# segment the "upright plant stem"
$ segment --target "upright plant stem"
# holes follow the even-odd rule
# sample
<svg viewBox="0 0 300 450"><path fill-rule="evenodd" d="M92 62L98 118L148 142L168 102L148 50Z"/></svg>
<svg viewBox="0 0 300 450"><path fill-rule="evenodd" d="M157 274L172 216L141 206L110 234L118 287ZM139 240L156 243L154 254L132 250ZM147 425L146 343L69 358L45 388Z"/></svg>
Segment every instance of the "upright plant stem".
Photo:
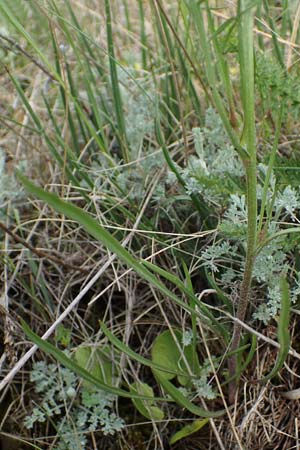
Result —
<svg viewBox="0 0 300 450"><path fill-rule="evenodd" d="M109 0L105 0L106 25L109 59L110 70L111 84L116 114L118 132L119 134L118 138L119 138L123 158L125 163L129 162L128 148L128 144L126 134L126 129L124 116L123 109L122 99L120 90L119 86L119 82L117 70L117 66L115 56L112 29L111 9Z"/></svg>
<svg viewBox="0 0 300 450"><path fill-rule="evenodd" d="M247 249L244 275L241 287L236 316L240 321L244 320L248 306L251 287L252 275L255 256L257 233L257 199L256 150L255 116L254 107L255 103L254 94L254 66L253 43L253 29L254 13L252 0L239 0L238 4L239 26L239 53L240 65L241 93L244 115L244 128L241 140L241 144L246 146L248 156L243 161L246 172L247 187L247 217L248 221L247 230ZM235 350L239 347L241 334L241 326L239 322L235 322L231 347L231 351ZM235 355L229 359L229 369L230 377L236 376L237 366L237 356ZM229 390L229 399L232 403L235 397L236 385L236 378L231 382Z"/></svg>
<svg viewBox="0 0 300 450"><path fill-rule="evenodd" d="M190 15L194 18L196 28L199 34L201 45L203 60L205 63L205 70L208 84L210 88L212 101L220 116L227 133L236 151L242 159L247 158L247 151L241 144L240 146L239 138L230 120L221 95L220 94L218 89L219 81L216 74L216 68L211 43L207 38L207 32L204 21L202 7L199 7L199 3L195 0L186 1L187 7L188 5ZM229 99L230 95L227 91L227 96Z"/></svg>

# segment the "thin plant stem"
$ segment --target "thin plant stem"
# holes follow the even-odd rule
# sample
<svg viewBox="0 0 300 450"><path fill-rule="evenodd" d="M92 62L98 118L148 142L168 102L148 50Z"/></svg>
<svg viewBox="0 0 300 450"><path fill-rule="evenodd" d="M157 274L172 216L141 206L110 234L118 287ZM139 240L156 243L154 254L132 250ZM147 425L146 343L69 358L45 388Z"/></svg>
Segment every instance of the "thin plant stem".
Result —
<svg viewBox="0 0 300 450"><path fill-rule="evenodd" d="M214 106L217 110L221 118L227 133L235 149L243 161L247 159L249 156L246 149L243 145L240 145L239 138L230 120L222 98L217 87L218 85L218 80L216 74L212 48L210 43L207 38L207 31L204 22L203 13L197 2L193 1L188 2L189 11L192 17L194 17L196 28L199 34L205 67L206 76Z"/></svg>
<svg viewBox="0 0 300 450"><path fill-rule="evenodd" d="M274 165L280 135L281 127L283 112L283 108L284 107L280 106L279 112L277 117L274 141L272 149L270 156L267 170L264 183L263 192L261 203L259 220L258 227L258 235L261 233L263 225L264 214L266 209L267 197L268 189ZM268 222L266 226L267 229Z"/></svg>
<svg viewBox="0 0 300 450"><path fill-rule="evenodd" d="M112 23L110 3L108 0L105 0L106 23L107 37L109 57L110 73L111 79L111 85L112 89L117 121L120 145L122 150L122 154L125 163L129 163L128 144L126 134L125 120L124 117L122 99L120 90L119 86L119 82L115 57L113 37L112 30Z"/></svg>
<svg viewBox="0 0 300 450"><path fill-rule="evenodd" d="M240 0L238 4L239 26L239 55L240 63L241 95L244 114L244 128L241 143L246 146L248 157L243 160L246 173L247 215L247 248L244 274L241 286L236 315L236 317L241 321L245 320L251 289L252 275L255 257L257 234L257 186L256 163L256 144L254 100L254 65L253 42L253 27L254 17L253 2L250 0ZM235 355L229 358L229 377L235 377L229 385L229 401L233 404L236 392L237 366L237 356ZM233 332L233 336L230 351L234 351L239 347L242 327L239 323L235 321Z"/></svg>

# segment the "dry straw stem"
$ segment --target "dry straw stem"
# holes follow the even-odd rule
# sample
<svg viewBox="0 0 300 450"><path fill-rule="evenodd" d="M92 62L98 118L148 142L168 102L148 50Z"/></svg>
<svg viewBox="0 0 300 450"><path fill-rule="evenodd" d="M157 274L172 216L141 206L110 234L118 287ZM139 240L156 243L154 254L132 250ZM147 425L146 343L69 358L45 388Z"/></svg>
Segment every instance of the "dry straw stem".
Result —
<svg viewBox="0 0 300 450"><path fill-rule="evenodd" d="M239 20L238 25L239 51L240 79L240 88L244 117L244 123L243 134L241 138L247 150L248 155L243 161L246 174L247 219L247 247L244 272L240 292L240 297L238 302L236 316L243 322L247 312L251 290L252 274L254 265L256 248L257 234L257 181L256 166L257 162L256 145L255 108L254 85L254 54L253 50L254 44L253 30L254 12L253 4L246 0L239 0L238 5ZM230 350L235 351L239 347L241 335L241 325L237 322L234 323L232 342ZM228 361L229 373L232 378L236 375L237 361L237 356L233 355ZM234 379L229 385L229 395L230 403L234 403L237 390L237 384L238 380Z"/></svg>
<svg viewBox="0 0 300 450"><path fill-rule="evenodd" d="M299 28L300 16L300 3L299 1L295 16L291 38L291 44L295 44L296 41ZM290 70L292 66L292 51L293 49L291 45L288 50L286 64L287 70Z"/></svg>
<svg viewBox="0 0 300 450"><path fill-rule="evenodd" d="M214 234L217 230L217 229L207 231L203 232L194 234L190 234L188 238L185 239L175 243L173 243L165 247L164 248L152 253L151 255L144 259L144 261L150 261L155 257L165 252L182 244L191 240L210 235L210 234ZM121 279L132 271L133 269L130 268L125 271L120 275L98 294L88 303L88 307L92 306L92 304L96 301L106 292L111 288ZM187 235L183 235L183 236L187 236Z"/></svg>
<svg viewBox="0 0 300 450"><path fill-rule="evenodd" d="M219 382L218 376L216 372L209 348L207 344L205 335L201 322L197 316L197 321L206 351L211 367L213 373L218 387L219 392L223 402L229 421L232 431L237 443L239 450L244 450L244 447L243 447L235 426L225 398L223 392L220 381ZM208 291L203 291L203 292L199 298L199 301L203 295L210 293L217 293L213 290L206 290Z"/></svg>
<svg viewBox="0 0 300 450"><path fill-rule="evenodd" d="M267 38L271 40L273 36L271 35L275 33L270 27L264 20L256 17L255 20L256 20L261 23L264 27L270 31L270 33L265 32L255 27L253 27L254 32L257 34ZM296 49L300 49L300 45L293 41L284 39L281 37L276 33L277 38L279 42L291 48L291 52ZM220 12L216 10L212 10L212 14L222 18L223 19L228 20L230 17L227 15Z"/></svg>
<svg viewBox="0 0 300 450"><path fill-rule="evenodd" d="M72 302L44 334L41 338L44 340L48 339L58 326L72 311L100 277L110 266L117 256L113 254L89 282ZM33 345L31 349L24 355L0 383L0 391L4 389L5 387L22 368L38 349L37 345ZM179 243L170 245L163 249L157 251L145 259L150 260L154 257L177 245L181 244L191 239L202 237L215 233L217 230L212 230L201 233L197 233ZM98 294L89 302L88 307L89 307L103 295L108 290L122 278L134 270L132 269L128 269ZM125 248L135 233L135 229L134 228L121 244Z"/></svg>
<svg viewBox="0 0 300 450"><path fill-rule="evenodd" d="M37 255L38 257L47 259L65 267L65 268L85 273L89 273L90 271L89 270L84 268L85 267L78 267L78 265L74 265L66 262L60 258L56 256L49 254L46 252L40 249L35 248L24 239L19 236L8 228L5 224L0 221L0 229L2 229L5 233L9 235L17 242L21 244L33 253Z"/></svg>
<svg viewBox="0 0 300 450"><path fill-rule="evenodd" d="M257 399L254 404L247 413L244 417L241 424L240 429L240 433L242 434L251 417L257 410L259 405L263 399L266 392L268 388L268 384L266 384L261 390L261 391Z"/></svg>
<svg viewBox="0 0 300 450"><path fill-rule="evenodd" d="M43 335L41 339L46 340L54 332L57 327L73 310L77 306L80 301L96 282L105 272L112 263L116 258L116 254L112 255L87 284L80 292L65 310L49 328ZM33 355L38 349L38 345L33 345L30 350L27 351L0 383L0 391L4 389L5 387L14 377L22 368L25 364ZM155 182L153 185L146 199L136 220L132 230L124 240L121 244L125 248L131 240L135 233L135 230L138 226L142 218L149 201L150 200L155 187Z"/></svg>
<svg viewBox="0 0 300 450"><path fill-rule="evenodd" d="M103 275L108 268L117 257L115 254L108 258L108 259L101 268L87 284L79 294L75 298L65 310L49 328L43 335L41 339L45 340L50 336L51 336L59 324L70 314L80 301L101 276ZM22 368L25 364L38 349L38 347L34 344L16 364L0 383L0 391L4 389L5 387ZM156 178L153 179L153 184L148 194L132 229L128 236L121 243L122 247L126 247L134 235L142 218L146 208L156 186L156 182L160 176L159 173ZM185 240L193 239L206 236L216 232L214 228L213 230L207 231L193 235ZM156 255L174 246L173 244L149 256L146 260L151 260ZM89 306L97 300L109 287L107 287L90 302ZM122 274L120 278L130 272L133 269L129 269ZM112 284L117 283L116 279Z"/></svg>
<svg viewBox="0 0 300 450"><path fill-rule="evenodd" d="M299 400L300 398L300 388L293 390L291 390L286 392L282 392L281 395L286 398L292 400Z"/></svg>
<svg viewBox="0 0 300 450"><path fill-rule="evenodd" d="M7 36L3 35L5 34L0 33L0 40L7 42L7 45L1 43L0 46L6 50L11 51L17 54L17 53L21 53L22 54L30 61L45 73L52 81L56 81L56 79L44 66L22 47L15 41Z"/></svg>
<svg viewBox="0 0 300 450"><path fill-rule="evenodd" d="M219 308L211 305L206 305L211 309L212 309L216 310L225 315L233 321L238 323L242 328L257 336L260 339L273 346L273 347L280 348L280 344L274 340L268 337L257 331L247 324L239 319L231 315L230 313ZM295 358L299 360L300 360L300 355L297 351L290 347L289 352L287 353Z"/></svg>
<svg viewBox="0 0 300 450"><path fill-rule="evenodd" d="M43 335L42 338L44 340L51 336L57 327L73 310L77 306L80 301L96 282L100 277L112 263L116 259L116 255L112 255L107 261L88 283L80 292L65 310ZM0 384L0 391L4 389L5 387L14 377L22 368L25 364L34 354L38 349L38 345L33 345L17 363L11 370L3 379ZM134 233L134 231L127 236L124 240L121 245L126 246L132 237Z"/></svg>

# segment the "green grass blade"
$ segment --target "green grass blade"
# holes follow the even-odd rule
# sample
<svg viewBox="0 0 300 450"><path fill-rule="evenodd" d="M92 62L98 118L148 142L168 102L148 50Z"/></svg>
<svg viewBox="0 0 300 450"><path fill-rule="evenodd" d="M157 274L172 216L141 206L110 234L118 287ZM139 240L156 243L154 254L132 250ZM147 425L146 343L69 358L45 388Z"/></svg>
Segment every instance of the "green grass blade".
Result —
<svg viewBox="0 0 300 450"><path fill-rule="evenodd" d="M263 241L258 247L256 254L257 255L259 254L261 250L273 240L286 235L291 234L295 234L300 233L300 227L299 225L295 225L294 227L284 229L277 232L273 234Z"/></svg>
<svg viewBox="0 0 300 450"><path fill-rule="evenodd" d="M110 69L111 83L117 120L120 143L125 164L129 162L128 145L126 134L126 130L123 110L122 99L119 84L117 69L117 65L115 59L114 46L112 30L112 24L110 4L110 0L105 0L106 23L107 35L108 48Z"/></svg>
<svg viewBox="0 0 300 450"><path fill-rule="evenodd" d="M181 391L177 388L169 381L158 372L153 370L154 375L158 382L163 388L171 397L175 402L185 408L190 412L198 416L203 417L213 418L222 416L225 412L224 410L214 411L207 411L197 406L191 402L183 395Z"/></svg>
<svg viewBox="0 0 300 450"><path fill-rule="evenodd" d="M140 35L141 55L142 66L145 71L147 68L147 48L148 48L146 31L145 24L145 16L143 0L138 0L139 11L140 27Z"/></svg>
<svg viewBox="0 0 300 450"><path fill-rule="evenodd" d="M174 72L174 62L176 61L175 50L175 46L171 38L171 34L170 34L164 14L162 14L160 9L152 2L154 5L154 9L156 16L156 23L160 41L163 43L163 50L164 54L163 56L166 62L164 82L164 89L162 89L164 96L164 102L168 105L168 109L173 113L169 118L168 122L173 123L173 115L177 120L181 120L181 115L179 103L181 99L177 98L179 93L176 84L176 75Z"/></svg>
<svg viewBox="0 0 300 450"><path fill-rule="evenodd" d="M211 32L214 49L216 55L216 59L218 67L218 73L223 85L225 93L227 95L230 114L230 121L234 129L238 127L235 108L233 91L231 82L230 77L229 67L227 59L227 55L223 51L220 44L221 40L217 38L217 34L215 29L215 25L213 16L209 7L208 0L206 0L206 6L208 21L209 28Z"/></svg>
<svg viewBox="0 0 300 450"><path fill-rule="evenodd" d="M240 143L239 138L229 119L229 115L224 105L224 102L218 90L218 81L216 77L214 56L209 40L208 42L207 31L204 22L203 11L196 0L184 0L189 11L194 24L199 36L203 55L203 64L207 79L206 82L210 89L214 105L218 112L228 135L235 149L243 161L248 155L247 151Z"/></svg>
<svg viewBox="0 0 300 450"><path fill-rule="evenodd" d="M90 65L90 61L86 58L84 53L80 51L80 47L77 43L78 39L84 39L88 42L85 35L81 30L74 27L74 30L79 38L75 41L70 31L70 24L63 19L58 10L55 4L55 13L62 29L65 35L66 41L73 50L76 57L76 62L78 67L83 74L83 80L91 106L94 118L96 119L96 129L87 115L81 104L79 92L76 91L75 84L70 76L71 74L68 64L66 64L66 71L70 88L68 93L68 86L61 84L60 87L60 91L64 107L67 108L67 99L74 104L78 122L81 124L81 127L85 126L89 135L91 135L97 144L102 153L106 153L107 149L103 142L102 123L100 119L100 112L101 108L99 106L95 108L96 101L93 92L93 88L97 84ZM61 65L61 57L54 34L51 32L52 42L56 63L57 72L61 75L62 70ZM70 107L66 112L66 117L73 122ZM76 140L75 131L71 123L70 128L71 132L74 130L72 134L73 141ZM84 131L83 136L87 133Z"/></svg>
<svg viewBox="0 0 300 450"><path fill-rule="evenodd" d="M130 398L137 398L145 400L166 400L157 398L142 396L108 385L100 381L95 377L88 371L74 362L74 361L52 344L42 339L32 331L26 322L22 320L22 327L26 336L42 350L48 354L50 354L60 363L75 373L86 381L87 381L99 389L121 397Z"/></svg>
<svg viewBox="0 0 300 450"><path fill-rule="evenodd" d="M96 239L103 243L109 250L117 255L121 259L131 268L137 272L144 279L149 282L161 292L172 300L178 305L190 313L194 311L190 306L186 304L154 276L142 263L142 261L134 257L125 249L121 245L117 240L94 219L87 213L78 207L62 200L56 195L46 191L30 182L27 178L18 173L17 176L23 184L26 190L51 206L57 211L69 218L74 220L81 224L86 231Z"/></svg>
<svg viewBox="0 0 300 450"><path fill-rule="evenodd" d="M174 434L172 436L169 441L170 445L173 445L180 440L185 438L188 437L194 433L198 432L201 429L209 422L209 418L206 418L201 420L199 419L196 420L190 424L186 425Z"/></svg>
<svg viewBox="0 0 300 450"><path fill-rule="evenodd" d="M164 138L162 133L160 121L159 122L160 114L158 108L157 108L155 124L156 137L159 144L160 145L167 164L170 169L175 175L179 183L185 188L186 184L184 180L173 161L166 146ZM202 217L209 217L209 213L204 202L202 204L198 195L191 192L190 197L195 207L198 211Z"/></svg>
<svg viewBox="0 0 300 450"><path fill-rule="evenodd" d="M279 142L281 127L283 115L283 106L280 104L277 118L275 131L274 140L271 152L269 159L267 171L264 182L263 191L261 202L259 220L257 230L258 235L262 229L265 210L267 203L267 196L271 177L273 170Z"/></svg>
<svg viewBox="0 0 300 450"><path fill-rule="evenodd" d="M162 277L171 282L180 289L180 291L184 293L190 301L192 310L194 311L194 307L193 304L197 305L200 311L204 314L206 323L216 332L225 339L225 342L228 343L230 338L229 334L227 330L214 316L211 312L197 297L191 289L191 285L187 287L179 278L167 271L155 265L148 261L143 261L144 265ZM193 317L194 313L193 311L192 315Z"/></svg>
<svg viewBox="0 0 300 450"><path fill-rule="evenodd" d="M77 33L80 46L83 50L85 49L90 57L91 61L98 62L99 56L95 54L95 49L97 52L98 48L94 49L94 42L90 42L86 35L83 31L80 25L74 12L74 9L69 0L65 0L65 4L69 12L71 19L73 23L74 29L80 31ZM102 67L101 67L99 63L95 63L95 67L101 79L106 79L106 74ZM92 70L91 70L88 58L86 58L87 69L92 75Z"/></svg>
<svg viewBox="0 0 300 450"><path fill-rule="evenodd" d="M190 377L190 376L183 372L175 372L168 369L155 363L148 359L141 356L135 352L117 338L114 334L110 332L106 325L102 322L100 325L101 329L105 335L114 346L119 350L124 353L131 358L144 365L152 369L173 374L177 376L181 376Z"/></svg>
<svg viewBox="0 0 300 450"><path fill-rule="evenodd" d="M49 61L42 50L41 50L39 46L25 29L20 23L12 12L9 8L9 2L0 2L0 12L3 16L15 29L34 50L37 54L48 70L56 80L62 83L62 81L58 73L56 73L53 66L49 64Z"/></svg>
<svg viewBox="0 0 300 450"><path fill-rule="evenodd" d="M30 104L20 84L13 74L9 73L10 78L15 87L17 92L20 97L23 104L37 128L37 130L35 130L38 134L43 136L51 152L62 168L63 166L69 178L76 186L80 186L80 182L77 177L73 175L72 171L74 163L74 157L70 148L66 146L65 141L61 138L61 134L58 127L55 119L52 114L49 106L47 101L45 101L46 106L49 116L53 123L56 132L55 136L59 141L59 143L63 150L67 149L69 163L73 163L69 165L65 165L63 158L60 154L55 144L53 139L50 139L45 130L38 116L33 109Z"/></svg>
<svg viewBox="0 0 300 450"><path fill-rule="evenodd" d="M23 105L28 112L33 122L36 126L37 130L36 131L41 134L42 134L44 133L44 129L40 120L38 116L34 111L23 90L20 84L17 79L12 73L8 71L8 74L18 94L19 95Z"/></svg>
<svg viewBox="0 0 300 450"><path fill-rule="evenodd" d="M55 138L49 138L49 136L45 134L44 135L45 140L52 154L59 164L61 168L63 168L67 174L68 180L72 181L75 186L79 191L80 185L80 180L84 180L91 189L93 189L94 185L93 181L89 178L87 173L82 170L81 166L77 163L76 158L69 146L67 145L62 137L60 129L55 117L52 112L51 108L48 101L44 95L43 96L44 102L45 104L50 121L51 121L55 131ZM66 165L62 155L60 154L59 149L66 153L67 159L67 163ZM80 192L85 198L88 203L90 200L84 189Z"/></svg>
<svg viewBox="0 0 300 450"><path fill-rule="evenodd" d="M250 348L247 356L246 359L241 368L241 373L245 370L252 360L256 351L257 345L257 336L253 334L252 333L251 340L251 346Z"/></svg>
<svg viewBox="0 0 300 450"><path fill-rule="evenodd" d="M233 312L233 307L232 302L226 294L220 288L212 275L213 274L210 274L208 269L206 266L204 269L205 277L206 277L208 281L210 286L216 291L216 295L220 298L225 305L228 310L228 311Z"/></svg>
<svg viewBox="0 0 300 450"><path fill-rule="evenodd" d="M270 30L272 30L271 34L274 47L274 53L281 67L285 70L286 68L283 56L283 51L279 44L278 37L280 34L277 29L275 23L269 10L269 1L263 0L263 4L266 12L266 17L269 24Z"/></svg>
<svg viewBox="0 0 300 450"><path fill-rule="evenodd" d="M197 354L197 339L198 335L197 330L197 321L195 312L191 314L192 333L193 335L192 343L193 363L192 369L194 373L197 367L197 363L198 359ZM189 291L193 292L194 294L193 286L189 270L184 260L182 260L182 265L184 270L185 278L185 283ZM190 298L190 304L194 311L196 310L196 306L197 304L196 299L196 295L195 298Z"/></svg>
<svg viewBox="0 0 300 450"><path fill-rule="evenodd" d="M277 375L280 370L283 366L289 352L290 346L289 324L291 303L289 291L289 286L285 276L282 276L280 280L281 302L281 309L278 324L277 334L280 347L279 351L274 367L270 373L262 381L267 381Z"/></svg>

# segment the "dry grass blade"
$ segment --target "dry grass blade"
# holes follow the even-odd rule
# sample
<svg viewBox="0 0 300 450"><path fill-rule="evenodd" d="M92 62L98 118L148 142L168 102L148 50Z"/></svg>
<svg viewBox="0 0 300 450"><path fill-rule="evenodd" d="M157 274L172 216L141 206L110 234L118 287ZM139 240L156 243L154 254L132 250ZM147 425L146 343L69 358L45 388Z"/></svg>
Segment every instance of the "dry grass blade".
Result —
<svg viewBox="0 0 300 450"><path fill-rule="evenodd" d="M42 339L46 340L54 333L56 329L63 321L76 307L81 300L92 287L113 263L117 256L115 255L110 256L107 260L92 278L88 282L85 286L70 304L58 318L54 322L44 334L43 333ZM31 349L27 351L25 355L20 359L10 371L3 379L0 383L0 391L4 389L9 382L11 382L14 377L22 368L26 363L34 354L38 350L38 346L34 345ZM151 196L151 190L149 195L146 199L144 204L137 218L132 231L128 235L121 244L124 248L127 246L134 235L135 231L139 224L143 216L144 211Z"/></svg>

